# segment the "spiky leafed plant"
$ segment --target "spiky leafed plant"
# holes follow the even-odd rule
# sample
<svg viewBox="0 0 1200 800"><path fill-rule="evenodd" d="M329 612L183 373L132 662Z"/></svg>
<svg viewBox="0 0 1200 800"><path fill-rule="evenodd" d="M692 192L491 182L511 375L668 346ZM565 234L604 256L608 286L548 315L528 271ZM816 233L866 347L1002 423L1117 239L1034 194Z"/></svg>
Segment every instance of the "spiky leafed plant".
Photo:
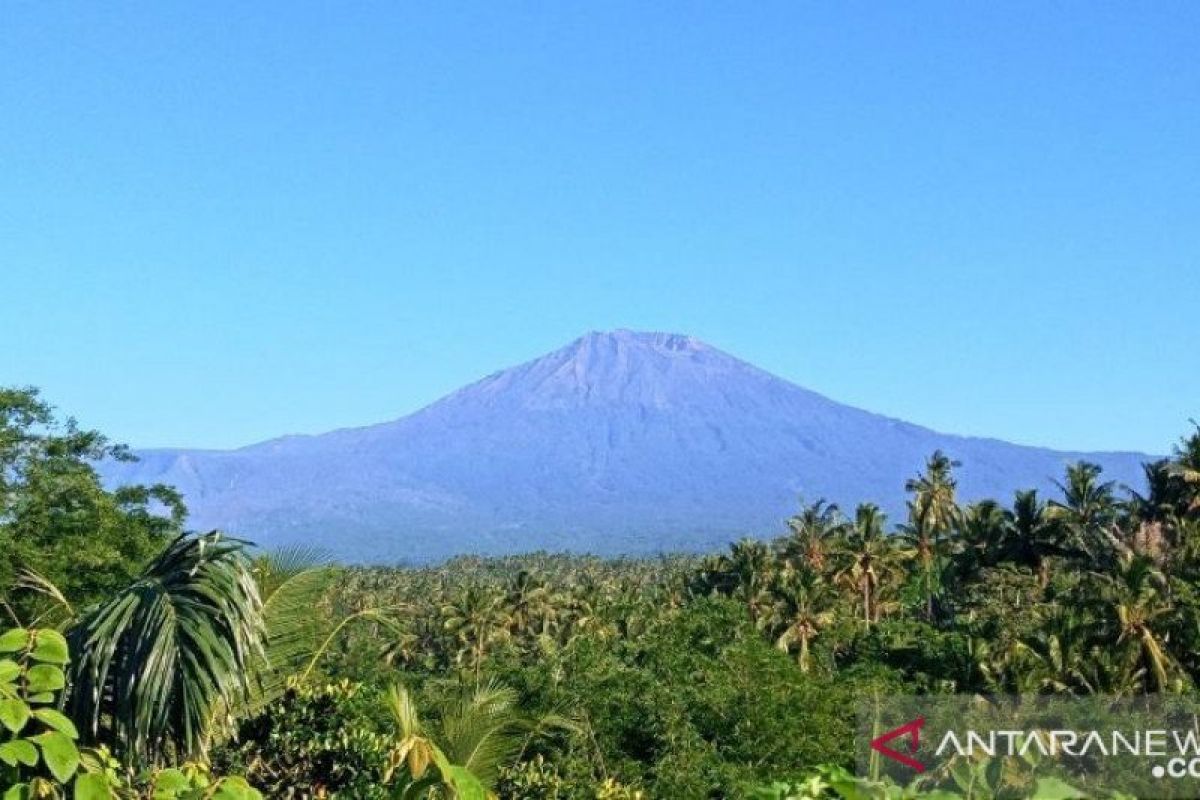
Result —
<svg viewBox="0 0 1200 800"><path fill-rule="evenodd" d="M502 601L501 612L502 621L512 635L519 637L524 636L535 639L540 635L548 634L557 622L556 599L543 580L527 570L522 568L510 581Z"/></svg>
<svg viewBox="0 0 1200 800"><path fill-rule="evenodd" d="M87 739L106 742L135 763L154 764L166 757L181 758L203 755L215 708L232 706L249 691L251 666L263 655L266 632L260 596L241 541L215 533L178 536L132 585L83 615L68 632L73 655L68 709Z"/></svg>
<svg viewBox="0 0 1200 800"><path fill-rule="evenodd" d="M333 627L331 615L319 612L321 605L339 571L329 563L328 557L321 550L305 547L291 547L260 555L253 560L252 569L262 600L263 615L266 626L265 657L257 659L252 664L251 691L238 711L250 714L255 713L284 694L289 678L303 671Z"/></svg>
<svg viewBox="0 0 1200 800"><path fill-rule="evenodd" d="M1200 512L1200 424L1193 421L1195 431L1182 439L1175 449L1169 468L1172 474L1184 484L1184 501L1186 512L1191 513Z"/></svg>
<svg viewBox="0 0 1200 800"><path fill-rule="evenodd" d="M514 763L531 740L552 730L579 732L578 724L564 716L552 714L533 720L520 713L516 691L490 681L460 695L446 704L432 725L424 724L410 691L401 685L393 685L386 698L396 727L397 741L390 754L387 779L391 780L397 771L404 769L408 782L404 797L421 797L423 790L441 786L453 790L456 797L482 797L494 784L502 767Z"/></svg>

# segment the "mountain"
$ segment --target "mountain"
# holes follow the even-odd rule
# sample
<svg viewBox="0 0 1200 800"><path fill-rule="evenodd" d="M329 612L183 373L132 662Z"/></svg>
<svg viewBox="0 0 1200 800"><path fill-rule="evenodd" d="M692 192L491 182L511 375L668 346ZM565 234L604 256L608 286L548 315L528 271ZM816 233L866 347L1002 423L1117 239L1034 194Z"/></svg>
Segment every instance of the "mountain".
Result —
<svg viewBox="0 0 1200 800"><path fill-rule="evenodd" d="M108 484L165 482L177 486L186 497L196 529L220 527L269 547L300 542L318 545L351 562L423 561L466 552L495 554L544 549L626 554L717 548L742 535L776 535L800 498L834 500L847 509L864 499L878 502L898 520L904 509L904 482L936 448L961 461L960 494L967 499L989 496L1008 498L1014 489L1034 487L1051 492L1066 463L1083 458L1102 464L1109 478L1140 486L1141 453L1069 453L946 434L836 403L687 336L620 331L588 334L553 353L482 379L403 419L315 436L290 436L230 451L144 450L136 463L102 465Z"/></svg>

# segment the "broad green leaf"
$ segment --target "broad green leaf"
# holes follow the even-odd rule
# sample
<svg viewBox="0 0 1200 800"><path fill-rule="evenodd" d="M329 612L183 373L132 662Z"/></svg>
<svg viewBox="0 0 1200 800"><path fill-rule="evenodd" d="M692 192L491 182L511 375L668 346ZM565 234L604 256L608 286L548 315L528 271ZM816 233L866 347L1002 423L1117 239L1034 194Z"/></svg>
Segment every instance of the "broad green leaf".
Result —
<svg viewBox="0 0 1200 800"><path fill-rule="evenodd" d="M242 777L230 777L220 781L215 791L211 796L212 800L257 800L261 799L261 794L251 787Z"/></svg>
<svg viewBox="0 0 1200 800"><path fill-rule="evenodd" d="M1044 777L1038 779L1035 790L1030 800L1075 800L1079 798L1086 798L1085 794L1058 778L1052 777Z"/></svg>
<svg viewBox="0 0 1200 800"><path fill-rule="evenodd" d="M27 722L31 713L29 708L21 699L0 700L0 724L15 734L20 732Z"/></svg>
<svg viewBox="0 0 1200 800"><path fill-rule="evenodd" d="M48 663L59 664L66 664L69 659L69 653L67 641L63 635L54 629L41 629L34 632L35 645L30 656L35 660Z"/></svg>
<svg viewBox="0 0 1200 800"><path fill-rule="evenodd" d="M32 693L37 693L61 690L65 685L65 677L61 668L57 666L48 664L39 664L30 668L27 673L27 689Z"/></svg>
<svg viewBox="0 0 1200 800"><path fill-rule="evenodd" d="M73 777L79 766L80 756L77 747L70 737L58 731L51 731L31 738L41 747L43 758L54 777L62 783L66 783Z"/></svg>
<svg viewBox="0 0 1200 800"><path fill-rule="evenodd" d="M28 784L22 783L8 788L3 795L3 800L30 800L31 796L30 790Z"/></svg>
<svg viewBox="0 0 1200 800"><path fill-rule="evenodd" d="M15 766L19 763L31 767L36 765L38 761L38 753L36 749L29 741L22 739L16 739L11 741L0 744L0 760L11 766Z"/></svg>
<svg viewBox="0 0 1200 800"><path fill-rule="evenodd" d="M454 790L456 800L487 800L487 791L481 782L466 768L458 765L450 765L446 776L447 782Z"/></svg>
<svg viewBox="0 0 1200 800"><path fill-rule="evenodd" d="M78 739L79 735L76 726L66 715L54 709L46 708L39 708L32 711L34 717L49 727L64 734L73 739Z"/></svg>
<svg viewBox="0 0 1200 800"><path fill-rule="evenodd" d="M153 781L154 797L159 799L170 798L191 788L191 783L181 770L174 768L168 768L154 774Z"/></svg>
<svg viewBox="0 0 1200 800"><path fill-rule="evenodd" d="M99 773L82 774L75 780L74 795L75 800L114 800L116 796L106 775Z"/></svg>
<svg viewBox="0 0 1200 800"><path fill-rule="evenodd" d="M38 692L40 693L31 694L26 697L26 701L31 704L41 703L45 704L55 702L57 696L52 692Z"/></svg>
<svg viewBox="0 0 1200 800"><path fill-rule="evenodd" d="M8 630L0 635L0 653L9 652L19 652L25 650L29 640L29 632L24 629L17 628Z"/></svg>
<svg viewBox="0 0 1200 800"><path fill-rule="evenodd" d="M20 675L21 669L17 663L8 659L2 659L0 662L0 683L8 683L13 681L16 677Z"/></svg>

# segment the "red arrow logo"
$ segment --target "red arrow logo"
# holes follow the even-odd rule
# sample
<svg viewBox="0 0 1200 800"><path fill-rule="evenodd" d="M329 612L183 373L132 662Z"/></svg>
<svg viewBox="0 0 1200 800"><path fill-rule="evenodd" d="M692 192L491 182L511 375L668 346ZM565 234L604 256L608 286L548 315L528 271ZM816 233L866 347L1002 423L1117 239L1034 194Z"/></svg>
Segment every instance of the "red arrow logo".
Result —
<svg viewBox="0 0 1200 800"><path fill-rule="evenodd" d="M874 739L870 743L870 748L891 759L910 767L919 773L924 771L924 765L916 759L892 749L886 744L894 739L905 736L909 737L909 752L915 754L919 745L920 730L925 723L925 718L921 716Z"/></svg>

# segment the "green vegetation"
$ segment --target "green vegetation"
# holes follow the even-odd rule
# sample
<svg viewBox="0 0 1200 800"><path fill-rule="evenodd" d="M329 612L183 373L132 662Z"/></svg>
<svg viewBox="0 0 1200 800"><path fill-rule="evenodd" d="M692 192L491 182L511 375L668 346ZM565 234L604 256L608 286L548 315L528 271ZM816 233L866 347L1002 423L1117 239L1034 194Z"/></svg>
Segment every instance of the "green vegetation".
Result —
<svg viewBox="0 0 1200 800"><path fill-rule="evenodd" d="M1200 667L1200 428L1180 442L1172 459L1146 466L1146 487L1136 492L1112 485L1092 464L1072 465L1053 499L1033 493L963 504L956 494L955 462L937 452L908 484L910 513L896 525L868 503L847 514L821 501L803 505L775 540L741 540L720 555L615 561L543 554L496 559L463 558L423 568L339 568L306 551L260 555L219 533L183 534L184 508L168 487L105 492L90 465L96 457L122 454L97 434L55 422L49 408L27 389L0 395L0 610L11 623L0 638L0 798L485 798L612 800L639 798L1075 797L1072 787L1047 781L1012 795L989 764L959 764L947 789L925 792L851 776L854 703L870 693L1195 693Z"/></svg>

